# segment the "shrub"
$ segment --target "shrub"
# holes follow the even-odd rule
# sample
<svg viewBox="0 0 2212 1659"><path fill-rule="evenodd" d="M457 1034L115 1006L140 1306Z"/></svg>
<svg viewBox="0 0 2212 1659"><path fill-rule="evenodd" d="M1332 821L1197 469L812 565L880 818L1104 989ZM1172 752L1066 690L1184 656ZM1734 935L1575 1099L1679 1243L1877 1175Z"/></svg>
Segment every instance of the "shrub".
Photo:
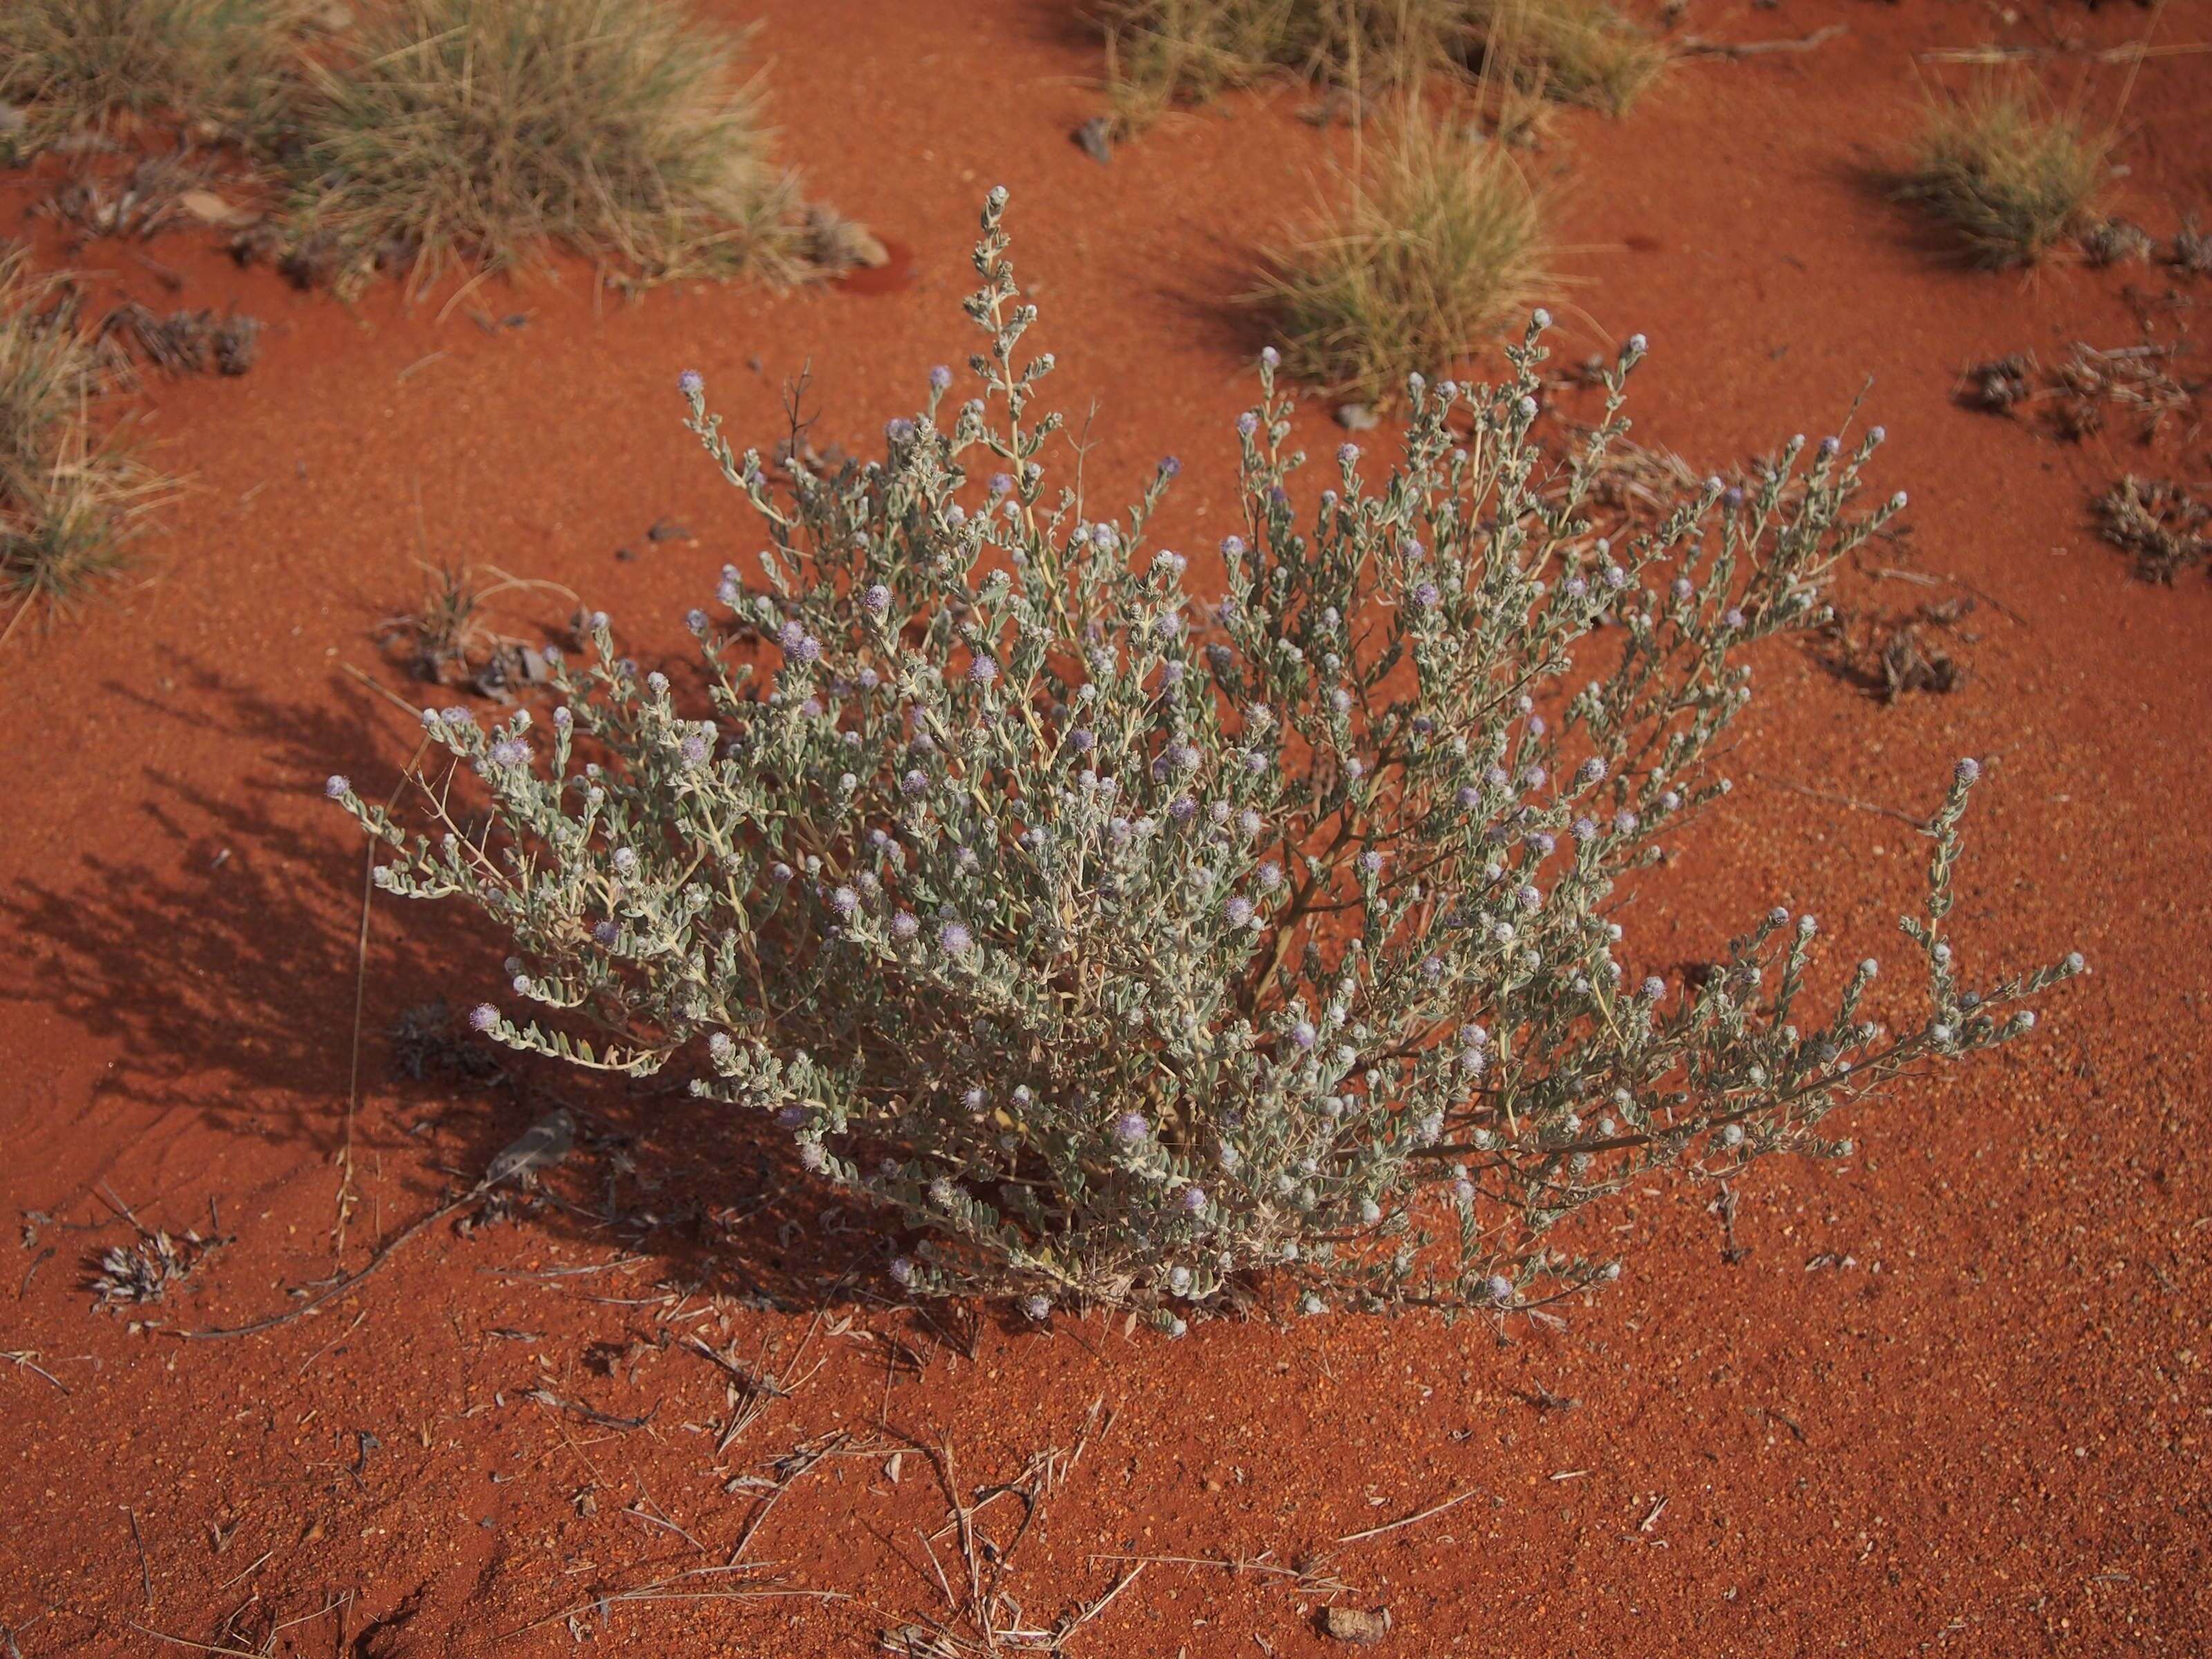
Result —
<svg viewBox="0 0 2212 1659"><path fill-rule="evenodd" d="M407 261L422 282L454 261L500 269L539 255L549 243L605 259L646 280L748 269L772 276L793 274L801 235L790 180L770 160L755 95L733 79L738 39L691 21L664 0L400 0L368 21L351 62L314 69L293 161L295 234L346 287L356 287L380 265Z"/></svg>
<svg viewBox="0 0 2212 1659"><path fill-rule="evenodd" d="M1922 130L1917 161L1899 191L1951 228L1972 262L1990 269L2035 264L2083 223L2101 191L2109 136L2089 133L2075 116L2051 109L2039 90L2021 79L1985 81L1961 102L1931 105Z"/></svg>
<svg viewBox="0 0 2212 1659"><path fill-rule="evenodd" d="M96 127L123 113L212 123L220 127L253 126L265 116L289 48L291 9L285 0L10 0L0 11L0 102L26 106L25 122L11 145L18 158L40 151L64 133ZM11 147L0 134L0 153Z"/></svg>
<svg viewBox="0 0 2212 1659"><path fill-rule="evenodd" d="M119 566L145 511L167 487L113 441L95 437L89 413L98 389L98 358L70 306L60 301L40 307L55 285L29 278L19 253L0 259L0 600L12 607L8 629L36 608L64 609Z"/></svg>
<svg viewBox="0 0 2212 1659"><path fill-rule="evenodd" d="M1272 312L1293 375L1375 400L1394 395L1413 373L1449 364L1522 310L1543 277L1547 246L1538 198L1505 148L1464 132L1442 130L1411 112L1365 172L1346 180L1346 193L1300 240L1270 257L1270 277L1255 298Z"/></svg>
<svg viewBox="0 0 2212 1659"><path fill-rule="evenodd" d="M1902 506L1850 513L1874 441L1787 445L1752 494L1706 485L1627 546L1594 535L1581 490L1612 437L1637 340L1610 372L1607 426L1553 472L1538 453L1536 328L1501 387L1418 386L1402 464L1371 477L1347 444L1308 518L1294 509L1288 407L1264 368L1261 404L1240 418L1243 527L1223 543L1227 598L1203 609L1151 527L1178 466L1168 460L1125 514L1097 517L1077 489L1048 490L1042 454L1062 422L1035 403L1052 358L1020 350L1035 314L1013 281L995 191L977 251L978 395L953 409L941 368L919 413L890 422L882 459L775 479L757 451L735 452L688 374L692 430L767 525L757 575L724 571L721 624L693 611L712 711L621 658L602 616L586 661L562 665L549 732L521 713L486 732L466 710L423 711L430 738L482 778L490 817L463 834L442 776L417 831L332 777L327 790L392 850L375 879L394 894L467 899L514 938L513 994L541 1017L477 1008L472 1024L514 1048L633 1075L696 1054L702 1097L775 1115L806 1169L921 1237L890 1270L913 1293L1011 1292L1034 1317L1057 1305L1128 1304L1176 1331L1186 1313L1244 1301L1264 1269L1303 1291L1302 1307L1526 1306L1611 1276L1613 1264L1555 1230L1587 1204L1668 1168L1724 1177L1765 1152L1838 1151L1821 1132L1832 1109L1911 1067L1995 1046L2033 1024L2011 1005L2081 969L2079 959L1969 992L1943 932L1972 762L1935 816L1928 906L1905 925L1926 966L1930 1008L1893 1032L1868 1018L1869 962L1825 1015L1804 1007L1814 921L1769 914L1696 987L1630 971L1607 900L1617 880L1728 788L1705 763L1749 697L1744 647L1817 623L1824 573Z"/></svg>
<svg viewBox="0 0 2212 1659"><path fill-rule="evenodd" d="M1487 58L1516 83L1618 115L1664 65L1663 52L1601 0L1106 0L1100 9L1106 31L1117 125L1124 131L1139 130L1170 106L1206 102L1223 93L1283 72L1361 95L1411 89L1434 74L1467 76Z"/></svg>

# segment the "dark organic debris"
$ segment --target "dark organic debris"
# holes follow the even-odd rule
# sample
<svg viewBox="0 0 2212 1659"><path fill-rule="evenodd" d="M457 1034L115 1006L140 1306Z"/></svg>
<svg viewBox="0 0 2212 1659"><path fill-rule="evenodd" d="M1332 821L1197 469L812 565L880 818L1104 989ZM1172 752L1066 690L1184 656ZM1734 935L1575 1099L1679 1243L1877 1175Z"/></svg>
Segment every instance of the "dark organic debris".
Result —
<svg viewBox="0 0 2212 1659"><path fill-rule="evenodd" d="M2199 563L2212 567L2212 506L2174 480L2149 480L2130 475L2121 480L2094 503L2100 532L2106 540L2135 555L2140 574L2171 586L2183 569Z"/></svg>
<svg viewBox="0 0 2212 1659"><path fill-rule="evenodd" d="M2136 346L2099 349L2077 341L2064 361L2046 370L2031 352L2016 353L1972 366L1962 379L1959 399L1967 406L1997 413L2010 413L2022 405L2039 406L2050 426L2059 437L2075 441L2105 428L2109 408L2137 416L2139 441L2153 441L2169 418L2191 407L2197 387L2183 384L2169 371L2180 349L2177 344L2147 342Z"/></svg>
<svg viewBox="0 0 2212 1659"><path fill-rule="evenodd" d="M2100 219L2084 230L2079 239L2085 255L2094 266L2104 267L2148 259L2154 246L2150 236L2142 228L2120 217Z"/></svg>
<svg viewBox="0 0 2212 1659"><path fill-rule="evenodd" d="M1967 371L1960 398L1971 406L1996 412L2007 411L2032 395L2037 367L2033 354L2017 353L1973 366Z"/></svg>
<svg viewBox="0 0 2212 1659"><path fill-rule="evenodd" d="M448 1005L441 1000L414 1006L398 1016L389 1030L390 1060L393 1071L417 1082L440 1077L481 1082L502 1075L504 1068L489 1046L463 1033Z"/></svg>
<svg viewBox="0 0 2212 1659"><path fill-rule="evenodd" d="M208 187L214 175L204 162L179 155L162 155L141 160L119 183L82 173L70 176L36 210L83 236L148 239L179 223L248 225L258 216L234 207Z"/></svg>
<svg viewBox="0 0 2212 1659"><path fill-rule="evenodd" d="M143 1233L133 1244L112 1247L99 1254L88 1266L86 1287L95 1293L95 1306L106 1310L164 1302L169 1287L189 1278L202 1264L207 1255L228 1240L204 1237L191 1230L177 1237L159 1230Z"/></svg>
<svg viewBox="0 0 2212 1659"><path fill-rule="evenodd" d="M2184 227L2173 238L2169 262L2179 271L2193 276L2212 275L2212 234L2199 232L2192 223Z"/></svg>
<svg viewBox="0 0 2212 1659"><path fill-rule="evenodd" d="M1973 601L1967 599L1927 605L1899 617L1856 617L1839 612L1826 630L1836 648L1832 664L1838 672L1888 704L1916 691L1948 695L1965 684L1967 671L1945 647L1942 635L1958 631L1960 623L1973 610ZM1973 636L1960 631L1959 636L1971 643Z"/></svg>
<svg viewBox="0 0 2212 1659"><path fill-rule="evenodd" d="M262 325L255 317L234 314L219 318L210 310L180 309L164 317L142 304L130 302L111 312L99 326L100 338L114 340L170 374L200 374L211 368L226 376L243 375L257 359Z"/></svg>

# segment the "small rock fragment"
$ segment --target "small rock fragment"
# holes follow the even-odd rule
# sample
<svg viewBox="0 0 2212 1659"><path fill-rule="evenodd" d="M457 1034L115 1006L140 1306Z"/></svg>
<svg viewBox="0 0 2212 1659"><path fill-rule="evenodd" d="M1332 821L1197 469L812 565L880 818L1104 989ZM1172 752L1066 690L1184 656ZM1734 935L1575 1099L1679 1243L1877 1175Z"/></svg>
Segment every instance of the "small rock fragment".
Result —
<svg viewBox="0 0 2212 1659"><path fill-rule="evenodd" d="M1340 426L1351 431L1364 431L1379 426L1380 417L1372 408L1364 404L1353 402L1339 405L1334 412L1335 418Z"/></svg>
<svg viewBox="0 0 2212 1659"><path fill-rule="evenodd" d="M1330 1638L1352 1644L1368 1645L1381 1642L1391 1629L1388 1608L1366 1609L1331 1606L1323 1611L1322 1632Z"/></svg>
<svg viewBox="0 0 2212 1659"><path fill-rule="evenodd" d="M1113 123L1109 116L1097 116L1087 120L1073 131L1073 139L1093 161L1102 165L1109 164L1112 156Z"/></svg>

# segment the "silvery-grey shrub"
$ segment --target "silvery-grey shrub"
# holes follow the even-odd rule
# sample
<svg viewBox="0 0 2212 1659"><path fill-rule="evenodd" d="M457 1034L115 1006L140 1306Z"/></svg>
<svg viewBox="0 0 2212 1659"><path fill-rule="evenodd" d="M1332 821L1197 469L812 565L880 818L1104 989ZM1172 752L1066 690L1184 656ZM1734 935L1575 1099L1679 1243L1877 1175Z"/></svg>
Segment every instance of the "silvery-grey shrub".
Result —
<svg viewBox="0 0 2212 1659"><path fill-rule="evenodd" d="M1375 468L1347 443L1304 511L1293 501L1290 410L1264 357L1260 405L1240 419L1242 525L1221 543L1226 598L1201 605L1152 522L1179 468L1169 459L1127 511L1102 513L1043 465L1061 417L1035 411L1052 358L1021 350L1036 314L1014 283L994 191L976 252L975 396L956 406L941 368L919 413L889 423L882 459L787 476L727 442L696 374L683 378L694 433L765 523L768 548L690 617L711 690L696 699L621 658L599 617L584 662L558 664L550 731L522 711L487 732L465 710L424 711L426 732L489 796L471 829L444 775L421 778L425 826L412 831L335 778L329 789L393 850L376 877L388 892L471 901L513 938L513 1014L480 1006L477 1026L511 1047L635 1076L684 1056L709 1100L772 1115L821 1181L884 1209L911 1240L889 1269L912 1293L1006 1293L1034 1317L1067 1305L1125 1304L1179 1332L1188 1314L1246 1301L1264 1270L1304 1308L1527 1307L1615 1274L1596 1229L1560 1227L1590 1202L1663 1168L1723 1177L1763 1153L1844 1152L1821 1132L1831 1109L1911 1069L1997 1045L2033 1025L2019 1002L2082 968L2080 957L1970 991L1943 935L1960 823L1979 769L1964 761L1934 819L1928 903L1904 925L1925 969L1926 1012L1888 1030L1861 1012L1876 965L1863 963L1826 1012L1802 1006L1814 918L1766 913L1694 984L1630 967L1614 885L1729 787L1705 763L1750 696L1745 647L1819 623L1826 573L1904 505L1852 510L1879 429L1853 447L1793 439L1741 489L1711 481L1648 531L1609 544L1589 505L1642 339L1619 356L1603 427L1557 464L1539 451L1540 312L1501 386L1413 384L1402 459Z"/></svg>

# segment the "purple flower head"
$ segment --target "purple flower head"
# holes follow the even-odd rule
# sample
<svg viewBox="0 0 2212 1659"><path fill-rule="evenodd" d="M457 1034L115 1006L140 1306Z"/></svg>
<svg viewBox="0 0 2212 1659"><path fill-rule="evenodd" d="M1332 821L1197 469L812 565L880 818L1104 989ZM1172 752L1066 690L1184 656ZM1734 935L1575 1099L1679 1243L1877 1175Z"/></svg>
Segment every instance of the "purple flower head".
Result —
<svg viewBox="0 0 2212 1659"><path fill-rule="evenodd" d="M1633 811L1624 808L1617 811L1613 819L1613 824L1617 832L1625 835L1632 833L1638 827L1639 820Z"/></svg>
<svg viewBox="0 0 2212 1659"><path fill-rule="evenodd" d="M335 800L342 799L351 793L352 787L349 781L345 775L333 774L326 779L324 788L326 798Z"/></svg>
<svg viewBox="0 0 2212 1659"><path fill-rule="evenodd" d="M1379 874L1383 866L1383 857L1380 852L1370 848L1361 853L1358 859L1359 868L1365 873L1370 876Z"/></svg>
<svg viewBox="0 0 2212 1659"><path fill-rule="evenodd" d="M890 933L895 939L901 942L909 942L918 935L920 925L916 918L909 912L901 911L893 919L890 924Z"/></svg>
<svg viewBox="0 0 2212 1659"><path fill-rule="evenodd" d="M1185 794L1176 797L1171 802L1169 809L1170 815L1179 823L1188 823L1196 812L1196 803L1192 797Z"/></svg>
<svg viewBox="0 0 2212 1659"><path fill-rule="evenodd" d="M832 890L829 897L830 906L841 915L849 917L857 910L860 902L858 893L851 886L841 885Z"/></svg>
<svg viewBox="0 0 2212 1659"><path fill-rule="evenodd" d="M1586 785L1594 784L1603 780L1607 772L1606 763L1601 758L1593 756L1586 760L1578 769L1578 781Z"/></svg>
<svg viewBox="0 0 2212 1659"><path fill-rule="evenodd" d="M1419 970L1424 979L1432 982L1441 978L1444 965L1441 957L1431 954L1424 959L1420 965Z"/></svg>
<svg viewBox="0 0 2212 1659"><path fill-rule="evenodd" d="M1743 612L1738 608L1731 607L1723 613L1723 621L1727 627L1733 630L1741 630L1746 624L1746 618Z"/></svg>
<svg viewBox="0 0 2212 1659"><path fill-rule="evenodd" d="M687 763L696 766L705 763L711 753L708 743L696 732L686 737L680 746L681 756Z"/></svg>
<svg viewBox="0 0 2212 1659"><path fill-rule="evenodd" d="M1545 787L1548 775L1543 766L1533 764L1523 769L1521 779L1522 786L1525 790L1532 791L1540 790Z"/></svg>
<svg viewBox="0 0 2212 1659"><path fill-rule="evenodd" d="M938 939L939 947L947 956L958 957L969 951L974 944L972 933L964 922L955 920L945 922L939 930Z"/></svg>
<svg viewBox="0 0 2212 1659"><path fill-rule="evenodd" d="M1301 1049L1310 1049L1314 1045L1317 1036L1316 1030L1310 1022L1301 1020L1292 1027L1290 1035L1291 1042Z"/></svg>
<svg viewBox="0 0 2212 1659"><path fill-rule="evenodd" d="M477 1033L489 1033L499 1024L500 1016L495 1007L489 1003L480 1003L471 1009L469 1018L469 1025Z"/></svg>
<svg viewBox="0 0 2212 1659"><path fill-rule="evenodd" d="M1641 990L1645 1000L1654 1002L1658 1001L1664 994L1666 988L1663 980L1655 975L1647 978L1643 983Z"/></svg>
<svg viewBox="0 0 2212 1659"><path fill-rule="evenodd" d="M779 860L770 866L769 874L772 882L779 885L787 884L793 878L793 871L788 864Z"/></svg>
<svg viewBox="0 0 2212 1659"><path fill-rule="evenodd" d="M1549 856L1556 848L1556 842L1549 833L1539 830L1532 832L1524 838L1524 846L1533 854L1539 857Z"/></svg>
<svg viewBox="0 0 2212 1659"><path fill-rule="evenodd" d="M1541 907L1541 893L1533 884L1525 884L1517 890L1516 896L1516 901L1522 910L1533 912Z"/></svg>
<svg viewBox="0 0 2212 1659"><path fill-rule="evenodd" d="M1486 1289L1492 1300L1502 1306L1510 1304L1514 1299L1515 1289L1511 1280L1502 1274L1493 1274L1486 1281Z"/></svg>
<svg viewBox="0 0 2212 1659"><path fill-rule="evenodd" d="M1261 815L1252 808L1248 807L1241 810L1237 815L1238 828L1246 837L1256 837L1261 831L1264 826Z"/></svg>
<svg viewBox="0 0 2212 1659"><path fill-rule="evenodd" d="M1825 459L1832 459L1840 452L1841 447L1840 440L1833 435L1822 437L1817 447L1819 454Z"/></svg>
<svg viewBox="0 0 2212 1659"><path fill-rule="evenodd" d="M1079 754L1091 754L1096 747L1096 735L1090 728L1079 726L1072 730L1068 735L1069 745Z"/></svg>
<svg viewBox="0 0 2212 1659"><path fill-rule="evenodd" d="M1358 445L1350 442L1340 445L1336 457L1340 465L1348 467L1355 464L1360 453Z"/></svg>
<svg viewBox="0 0 2212 1659"><path fill-rule="evenodd" d="M967 678L970 683L983 687L988 687L994 682L998 676L998 666L994 659L987 654L978 653L971 662L967 672Z"/></svg>
<svg viewBox="0 0 2212 1659"><path fill-rule="evenodd" d="M1260 421L1256 412L1248 410L1239 416L1237 423L1237 429L1241 436L1249 439L1255 434L1259 428Z"/></svg>
<svg viewBox="0 0 2212 1659"><path fill-rule="evenodd" d="M1049 1299L1042 1294L1032 1294L1021 1298L1018 1305L1024 1316L1036 1322L1041 1323L1048 1320L1052 1310Z"/></svg>
<svg viewBox="0 0 2212 1659"><path fill-rule="evenodd" d="M940 364L932 368L928 375L928 383L933 391L941 393L950 386L953 377L950 367Z"/></svg>
<svg viewBox="0 0 2212 1659"><path fill-rule="evenodd" d="M1249 924L1254 915L1254 908L1249 900L1241 895L1232 895L1226 902L1224 908L1225 918L1232 927L1243 927Z"/></svg>
<svg viewBox="0 0 2212 1659"><path fill-rule="evenodd" d="M1462 811L1474 811L1478 807L1480 798L1480 791L1474 785L1462 785L1455 793L1456 803Z"/></svg>
<svg viewBox="0 0 2212 1659"><path fill-rule="evenodd" d="M889 1273L892 1279L902 1286L910 1286L915 1276L915 1264L908 1258L902 1255L894 1257L889 1264Z"/></svg>
<svg viewBox="0 0 2212 1659"><path fill-rule="evenodd" d="M1440 591L1435 582L1425 580L1414 586L1411 597L1415 605L1421 609L1434 608L1440 601Z"/></svg>
<svg viewBox="0 0 2212 1659"><path fill-rule="evenodd" d="M988 483L988 490L993 498L1000 498L1009 495L1014 488L1014 481L1010 474L1001 471L993 474Z"/></svg>
<svg viewBox="0 0 2212 1659"><path fill-rule="evenodd" d="M895 417L887 422L884 428L886 438L895 443L902 442L914 437L917 429L915 422L908 417Z"/></svg>
<svg viewBox="0 0 2212 1659"><path fill-rule="evenodd" d="M618 942L620 934L618 924L611 919L603 919L594 925L592 930L593 939L603 946L611 947Z"/></svg>
<svg viewBox="0 0 2212 1659"><path fill-rule="evenodd" d="M902 793L909 798L919 797L927 792L928 786L927 775L919 769L912 769L902 776L900 786Z"/></svg>
<svg viewBox="0 0 2212 1659"><path fill-rule="evenodd" d="M1158 471L1162 477L1171 479L1180 473L1182 465L1179 459L1172 454L1162 458L1158 464Z"/></svg>
<svg viewBox="0 0 2212 1659"><path fill-rule="evenodd" d="M881 583L875 583L867 587L861 595L861 602L865 609L872 614L880 616L888 610L891 595L887 586Z"/></svg>
<svg viewBox="0 0 2212 1659"><path fill-rule="evenodd" d="M1241 556L1247 551L1247 546L1241 536L1231 535L1224 538L1220 544L1220 550L1225 557Z"/></svg>
<svg viewBox="0 0 2212 1659"><path fill-rule="evenodd" d="M678 387L680 393L688 398L700 397L703 392L703 376L695 369L687 369L680 374L678 380Z"/></svg>
<svg viewBox="0 0 2212 1659"><path fill-rule="evenodd" d="M1140 1113L1131 1111L1120 1115L1115 1121L1112 1132L1115 1139L1127 1146L1143 1141L1150 1133L1150 1127L1146 1120Z"/></svg>
<svg viewBox="0 0 2212 1659"><path fill-rule="evenodd" d="M1280 885L1283 877L1281 866L1274 860L1267 860L1261 865L1256 873L1260 884L1263 890L1273 891Z"/></svg>
<svg viewBox="0 0 2212 1659"><path fill-rule="evenodd" d="M777 637L779 645L787 653L795 653L806 636L804 628L794 619L787 619L778 628Z"/></svg>
<svg viewBox="0 0 2212 1659"><path fill-rule="evenodd" d="M1954 769L1954 779L1962 785L1972 785L1979 780L1982 769L1978 761L1972 757L1966 757L1959 761Z"/></svg>
<svg viewBox="0 0 2212 1659"><path fill-rule="evenodd" d="M1278 349L1271 345L1264 348L1260 355L1260 361L1266 368L1272 371L1279 368L1281 361Z"/></svg>
<svg viewBox="0 0 2212 1659"><path fill-rule="evenodd" d="M1207 1196L1202 1188L1194 1184L1183 1188L1179 1198L1180 1206L1187 1214L1195 1215L1203 1212L1207 1204Z"/></svg>
<svg viewBox="0 0 2212 1659"><path fill-rule="evenodd" d="M1586 843L1595 839L1598 832L1598 828L1595 821L1588 816L1576 818L1571 827L1571 834L1578 843Z"/></svg>

